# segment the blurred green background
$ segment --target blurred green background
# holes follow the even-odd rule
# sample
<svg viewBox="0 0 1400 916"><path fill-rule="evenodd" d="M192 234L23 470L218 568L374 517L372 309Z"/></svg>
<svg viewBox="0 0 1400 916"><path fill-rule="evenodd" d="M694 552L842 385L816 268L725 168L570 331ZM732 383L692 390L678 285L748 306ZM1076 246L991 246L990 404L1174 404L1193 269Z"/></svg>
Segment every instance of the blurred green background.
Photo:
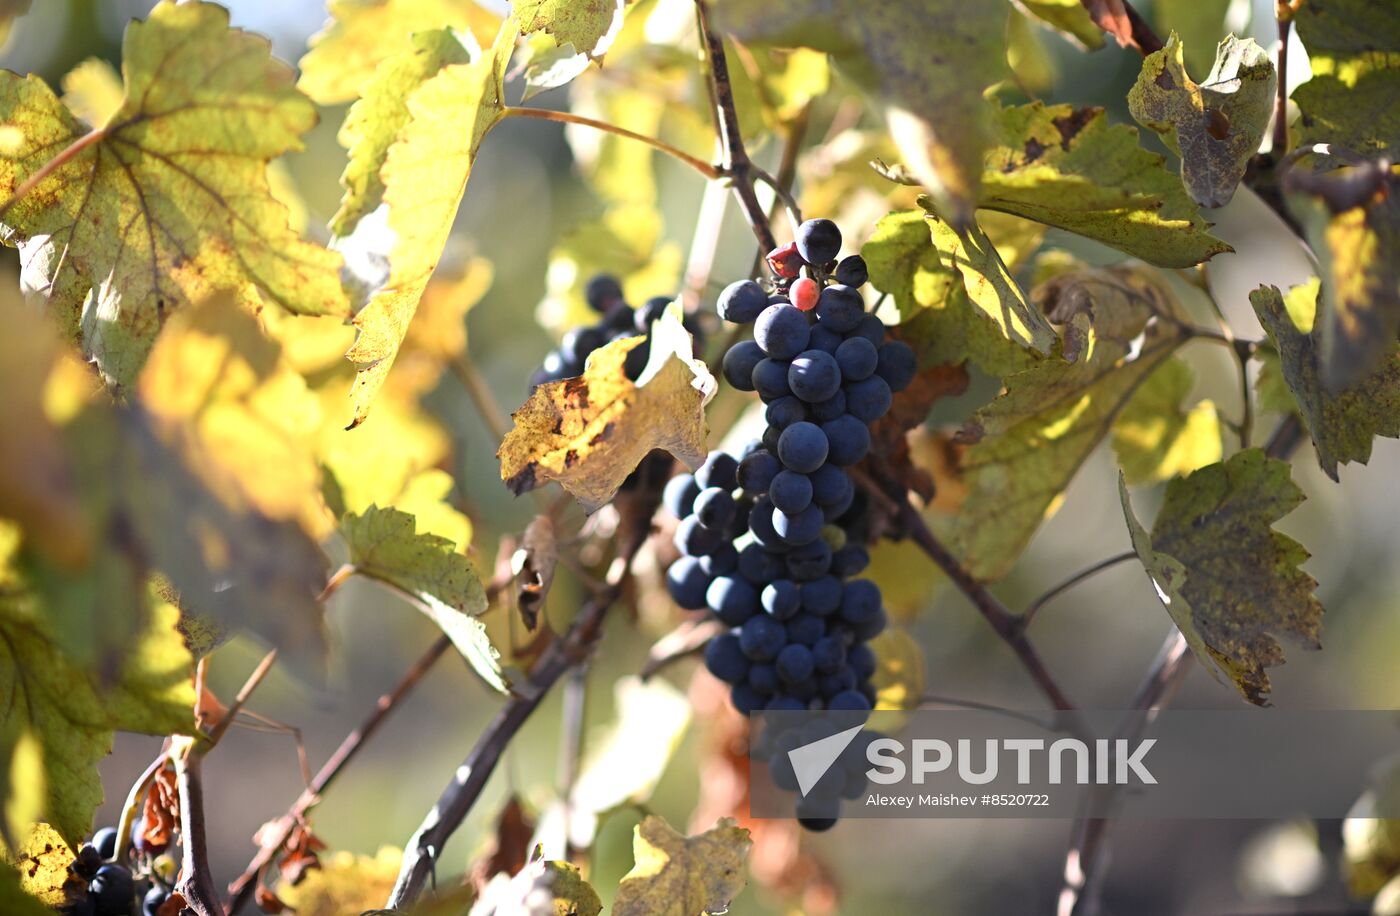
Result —
<svg viewBox="0 0 1400 916"><path fill-rule="evenodd" d="M1370 465L1344 467L1341 487L1327 481L1304 448L1294 473L1310 500L1280 526L1314 552L1309 566L1327 610L1323 653L1294 652L1273 678L1280 707L1399 707L1400 586L1400 444L1379 438ZM524 401L528 376L553 342L532 316L545 293L550 251L564 234L600 210L577 175L569 145L558 126L515 119L492 132L476 165L449 253L483 255L495 265L495 284L469 317L472 355L508 411ZM1070 828L1066 821L847 821L812 844L832 864L844 894L841 912L903 914L1015 914L1051 912ZM1343 901L1335 866L1337 823L1318 824L1320 849L1262 822L1119 824L1105 890L1107 912L1129 914L1296 912ZM500 701L451 656L442 662L316 809L315 829L332 848L366 852L405 842ZM315 768L436 635L428 622L366 583L349 584L332 605L336 676L328 689L314 690L276 674L252 704L260 714L299 727ZM1114 708L1130 695L1170 626L1140 568L1124 564L1057 600L1034 625L1037 644L1064 687L1085 707ZM239 729L206 766L212 864L219 881L231 879L247 863L254 829L286 808L301 786L292 740L286 736ZM1035 710L1041 702L1008 652L958 594L934 593L912 627L926 653L929 692ZM1101 453L1083 469L1058 515L1043 527L1016 572L995 590L1013 609L1080 567L1127 548L1110 461ZM119 63L123 24L150 9L150 0L36 0L0 56L0 66L57 82L72 66L91 56ZM1286 286L1307 274L1305 257L1274 215L1243 192L1212 219L1239 253L1211 262L1210 283L1238 331L1259 336L1245 294L1261 281ZM456 440L455 476L475 524L480 566L490 569L498 534L519 531L535 511L532 501L515 499L500 485L493 441L455 381L447 376L428 400ZM512 787L543 806L557 780L560 726L557 696L526 726L463 830L443 854L443 873L458 873L483 842L503 798ZM1130 122L1124 97L1139 68L1139 57L1111 46L1087 55L1046 34L1056 84L1047 99L1105 106L1115 121ZM613 615L603 651L592 669L587 718L594 726L611 720L612 680L638 669L661 624L653 613ZM331 109L309 137L306 151L286 162L317 228L336 210L343 154L334 137L344 109ZM228 0L234 24L270 35L277 56L294 63L326 16L320 0ZM700 179L667 161L657 163L667 240L686 250L703 190ZM687 823L696 797L700 730L693 727L651 803L678 827ZM157 749L155 740L123 735L103 769L108 798L97 822L114 822L117 801ZM629 837L640 814L625 811L605 823L591 877L605 897L631 863ZM1219 348L1189 349L1199 382L1227 418L1239 415L1232 366ZM753 237L730 207L711 289L750 270ZM230 696L262 650L240 642L217 655L212 681L222 696ZM1237 695L1196 670L1176 705L1204 707L1234 705ZM783 912L785 904L753 886L735 903L735 914ZM567 615L583 591L565 575L550 598L553 612ZM1258 2L1253 33L1266 47L1275 40L1270 2ZM883 208L872 199L869 224L846 224L848 236L867 235ZM1261 889L1307 891L1294 901L1257 899ZM1248 5L1236 2L1226 15L1237 27L1250 21ZM668 673L684 689L692 669L684 664ZM1293 81L1306 77L1301 49L1295 47ZM765 165L777 163L776 142L757 151ZM567 88L542 97L535 104L562 105ZM1273 854L1259 854L1261 836L1274 836ZM822 163L804 161L798 181Z"/></svg>

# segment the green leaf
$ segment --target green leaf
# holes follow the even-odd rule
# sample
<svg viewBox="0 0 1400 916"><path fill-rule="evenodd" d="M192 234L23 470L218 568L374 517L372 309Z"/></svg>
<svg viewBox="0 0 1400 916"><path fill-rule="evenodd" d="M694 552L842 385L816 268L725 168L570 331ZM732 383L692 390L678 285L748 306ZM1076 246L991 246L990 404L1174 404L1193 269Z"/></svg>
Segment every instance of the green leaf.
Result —
<svg viewBox="0 0 1400 916"><path fill-rule="evenodd" d="M1313 593L1317 582L1298 567L1310 556L1301 545L1270 527L1304 501L1304 494L1290 478L1288 463L1266 457L1261 449L1249 449L1170 483L1150 535L1134 516L1125 481L1120 480L1120 493L1133 545L1170 616L1201 663L1216 676L1230 679L1248 702L1265 706L1271 686L1265 669L1284 663L1284 652L1276 637L1291 637L1306 647L1318 648L1323 608Z"/></svg>
<svg viewBox="0 0 1400 916"><path fill-rule="evenodd" d="M602 903L597 893L582 876L577 866L567 862L536 858L513 877L501 873L488 883L470 909L470 916L596 916L602 911Z"/></svg>
<svg viewBox="0 0 1400 916"><path fill-rule="evenodd" d="M522 102L527 101L539 94L568 84L588 69L593 62L588 55L576 51L571 44L560 45L549 34L541 32L531 36L525 46L525 88L522 94Z"/></svg>
<svg viewBox="0 0 1400 916"><path fill-rule="evenodd" d="M393 238L387 282L354 317L359 334L346 357L356 364L357 376L351 392L354 426L362 422L392 365L425 288L442 254L483 137L500 119L505 106L504 79L518 31L513 20L505 22L492 48L471 63L447 65L412 91L404 102L409 116L386 151L379 174Z"/></svg>
<svg viewBox="0 0 1400 916"><path fill-rule="evenodd" d="M1328 3L1302 3L1294 18L1297 33L1308 52L1313 78L1299 86L1291 96L1302 112L1297 124L1299 143L1329 143L1347 148L1363 156L1400 158L1400 114L1392 103L1400 89L1400 10L1393 4L1356 0L1333 0Z"/></svg>
<svg viewBox="0 0 1400 916"><path fill-rule="evenodd" d="M131 643L110 685L103 685L95 673L75 667L57 645L54 627L30 595L0 598L0 682L7 685L7 702L0 706L0 731L13 730L36 737L41 751L46 788L43 817L72 846L89 833L94 812L103 799L98 763L110 750L115 729L159 735L173 733L194 734L193 662L174 626L178 612L163 604L145 631Z"/></svg>
<svg viewBox="0 0 1400 916"><path fill-rule="evenodd" d="M900 313L901 325L918 344L925 364L959 363L969 358L992 375L1004 375L1025 368L1034 361L1033 355L1007 338L990 315L973 305L960 276L948 263L933 241L934 224L921 209L891 213L880 219L873 234L862 248L873 286L892 297Z"/></svg>
<svg viewBox="0 0 1400 916"><path fill-rule="evenodd" d="M363 84L376 73L381 63L411 50L413 34L438 29L458 29L463 44L474 52L482 45L489 44L500 28L502 18L477 0L328 0L327 8L331 18L323 30L311 38L309 52L299 61L299 88L320 105L336 105L356 99Z"/></svg>
<svg viewBox="0 0 1400 916"><path fill-rule="evenodd" d="M340 130L338 140L348 150L348 161L340 181L346 190L339 210L331 220L330 228L336 235L348 235L359 220L381 205L385 189L380 173L389 150L410 117L408 102L411 93L445 66L470 62L473 52L462 44L458 33L445 29L418 33L413 36L411 47L402 54L384 61L364 85L361 98L352 105Z"/></svg>
<svg viewBox="0 0 1400 916"><path fill-rule="evenodd" d="M1271 116L1277 78L1269 54L1251 39L1239 40L1230 35L1219 44L1213 69L1203 83L1197 84L1187 75L1181 42L1173 33L1163 48L1149 55L1128 98L1131 113L1139 122L1162 136L1166 145L1181 156L1181 178L1192 198L1205 207L1220 207L1229 202L1246 169L1249 159L1257 152Z"/></svg>
<svg viewBox="0 0 1400 916"><path fill-rule="evenodd" d="M1016 5L1087 49L1093 50L1102 47L1104 40L1102 30L1095 24L1082 3L1077 0L1015 0Z"/></svg>
<svg viewBox="0 0 1400 916"><path fill-rule="evenodd" d="M268 161L301 147L301 136L317 121L314 106L293 87L291 68L270 58L268 40L228 26L228 12L212 3L165 1L128 28L123 47L126 101L85 148L42 180L3 217L0 234L21 251L25 286L44 297L64 328L113 382L131 383L167 317L217 290L255 289L265 298L301 314L348 315L348 305L339 281L340 256L299 238L288 224L288 212L269 189ZM40 79L0 73L0 123L23 138L0 154L0 197L7 197L86 130Z"/></svg>
<svg viewBox="0 0 1400 916"><path fill-rule="evenodd" d="M999 3L965 3L958 0L721 0L714 4L716 24L742 41L811 48L829 53L837 67L860 87L880 98L891 134L914 175L931 193L940 209L955 225L966 226L971 220L982 159L988 140L986 107L982 92L1004 75L1005 8Z"/></svg>
<svg viewBox="0 0 1400 916"><path fill-rule="evenodd" d="M686 837L678 833L661 816L649 815L635 828L634 845L635 864L619 885L612 911L615 916L693 916L704 913L723 913L746 884L744 861L753 844L748 830L734 826L731 819L723 819L713 828L698 836Z"/></svg>
<svg viewBox="0 0 1400 916"><path fill-rule="evenodd" d="M507 688L499 664L499 654L491 645L479 617L488 609L486 595L472 564L453 541L433 533L418 533L414 516L396 509L373 506L363 513L346 515L339 528L350 549L350 562L356 573L386 583L407 597L451 638L455 647L489 685L503 693Z"/></svg>
<svg viewBox="0 0 1400 916"><path fill-rule="evenodd" d="M1102 110L1033 104L999 110L995 122L996 143L987 156L980 206L1017 215L1090 238L1161 267L1190 267L1232 248L1207 232L1208 226L1176 177L1165 170L1163 158L1139 147L1136 130L1124 125L1110 125Z"/></svg>
<svg viewBox="0 0 1400 916"><path fill-rule="evenodd" d="M1023 294L991 240L974 221L964 234L935 216L929 218L932 241L940 256L958 271L971 302L999 327L1004 336L1023 347L1048 354L1056 339L1055 332L1041 312L1028 304Z"/></svg>
<svg viewBox="0 0 1400 916"><path fill-rule="evenodd" d="M1323 384L1320 370L1318 328L1304 334L1290 316L1291 303L1315 304L1318 294L1318 281L1291 288L1285 297L1274 287L1261 287L1249 296L1254 310L1269 337L1277 348L1282 376L1294 398L1304 426L1314 442L1320 467L1334 480L1338 479L1338 464L1356 461L1368 463L1374 436L1400 437L1400 349L1392 341L1387 358L1373 371L1351 387L1334 392Z"/></svg>
<svg viewBox="0 0 1400 916"><path fill-rule="evenodd" d="M1223 453L1220 423L1214 403L1204 399L1186 411L1184 404L1195 382L1189 364L1179 359L1171 359L1150 375L1124 407L1112 428L1112 444L1127 482L1134 485L1164 481L1220 461Z"/></svg>
<svg viewBox="0 0 1400 916"><path fill-rule="evenodd" d="M674 303L652 327L649 361L635 384L624 375L623 366L629 352L648 341L640 336L618 339L595 351L588 359L583 376L539 385L512 418L513 425L498 450L502 479L516 495L557 480L589 513L611 501L626 478L653 448L668 451L690 467L698 467L705 457L707 428L703 409L717 387L704 362L692 357L690 336L682 327L679 307Z"/></svg>
<svg viewBox="0 0 1400 916"><path fill-rule="evenodd" d="M624 0L593 0L583 3L573 0L513 0L513 7L523 33L543 31L554 37L559 45L571 45L580 52L592 57L602 57L623 22Z"/></svg>
<svg viewBox="0 0 1400 916"><path fill-rule="evenodd" d="M961 459L968 491L957 517L953 539L968 572L982 581L1003 577L1013 566L1042 521L1057 511L1063 494L1079 468L1108 433L1119 412L1142 383L1177 349L1182 336L1155 325L1135 358L1127 359L1128 349L1108 339L1096 340L1077 363L1052 358L1005 379L1006 392L976 413L964 435L975 443Z"/></svg>

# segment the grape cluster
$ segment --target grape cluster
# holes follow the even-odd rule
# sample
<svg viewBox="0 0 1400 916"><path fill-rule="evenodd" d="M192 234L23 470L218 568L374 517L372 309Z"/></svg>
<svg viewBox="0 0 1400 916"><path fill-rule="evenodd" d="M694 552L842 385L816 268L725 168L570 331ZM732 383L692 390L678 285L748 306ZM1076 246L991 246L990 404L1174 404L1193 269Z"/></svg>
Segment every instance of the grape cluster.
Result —
<svg viewBox="0 0 1400 916"><path fill-rule="evenodd" d="M97 831L88 842L82 846L70 868L72 875L86 883L86 894L61 910L69 916L134 916L136 909L137 882L130 868L116 862L118 833L115 828L106 827ZM152 882L142 899L140 913L144 916L157 916L160 908L170 896L169 880L174 877L174 860L167 855L152 859ZM140 853L142 847L137 832L133 831L134 844Z"/></svg>
<svg viewBox="0 0 1400 916"><path fill-rule="evenodd" d="M548 353L530 381L531 388L543 383L582 375L589 355L604 345L620 338L649 334L652 323L659 318L673 300L666 297L653 297L638 309L628 305L618 278L601 273L589 280L585 287L585 298L590 308L601 316L597 323L572 329L564 334L558 346ZM650 352L649 340L629 351L624 366L625 375L634 382L639 378L647 363ZM687 315L684 322L686 329L696 336L697 348L703 347L703 334L695 315Z"/></svg>
<svg viewBox="0 0 1400 916"><path fill-rule="evenodd" d="M858 288L867 280L866 264L857 254L838 261L842 235L829 219L804 222L794 243L769 253L768 260L778 278L772 293L750 279L731 284L720 295L716 307L724 320L753 326L753 338L736 343L724 356L722 374L737 390L758 392L765 406L766 432L737 455L714 451L699 470L670 480L663 504L680 519L674 540L681 555L667 571L668 591L681 608L710 610L729 630L711 640L704 653L708 670L731 687L731 700L738 712L820 710L862 712L873 709L875 657L868 644L887 624L880 591L873 581L857 577L870 560L864 544L864 500L846 469L864 459L871 445L870 425L889 411L893 394L910 384L916 369L914 352L903 342L887 341L882 321L866 311ZM809 827L828 828L834 817L804 817ZM775 778L786 763L785 754L774 754Z"/></svg>

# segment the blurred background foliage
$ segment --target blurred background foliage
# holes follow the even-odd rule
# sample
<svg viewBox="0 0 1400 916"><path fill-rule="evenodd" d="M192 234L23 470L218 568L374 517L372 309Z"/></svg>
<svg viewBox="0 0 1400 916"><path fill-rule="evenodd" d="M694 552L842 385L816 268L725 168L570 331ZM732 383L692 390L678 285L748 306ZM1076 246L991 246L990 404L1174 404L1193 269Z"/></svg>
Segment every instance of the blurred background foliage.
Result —
<svg viewBox="0 0 1400 916"><path fill-rule="evenodd" d="M530 373L563 330L583 319L580 283L598 269L621 273L632 302L677 291L705 190L703 180L648 148L585 130L512 118L485 142L431 297L477 302L467 317L470 357L507 411L524 402ZM1400 443L1378 438L1370 465L1348 465L1336 487L1305 457L1294 466L1309 501L1279 527L1307 545L1327 614L1323 653L1293 653L1274 679L1276 705L1354 708L1400 707L1396 480L1400 478ZM1044 912L1058 883L1069 825L1051 821L850 821L808 843L826 864L848 913L951 914ZM1340 901L1339 824L1181 823L1122 825L1104 898L1111 913L1239 913L1277 894L1307 901ZM811 99L795 185L806 214L836 218L853 248L886 212L912 205L912 191L889 184L865 167L886 142L870 114L815 53L761 61L739 49L739 104L757 161L777 172L784 138ZM500 701L456 659L442 662L316 810L315 828L332 849L366 853L405 841ZM489 578L499 540L522 531L537 507L500 486L494 441L453 374L430 362L417 374L409 343L378 416L358 432L346 466L413 453L420 469L441 465L452 475L437 482L472 522L476 564ZM688 3L640 0L604 67L531 102L601 117L709 158L711 137ZM276 673L256 697L258 713L299 727L313 762L319 762L436 636L433 626L369 582L347 584L331 605L335 675L325 691ZM1041 652L1082 706L1111 708L1128 697L1170 625L1140 570L1130 563L1099 576L1048 607L1034 627ZM929 693L1038 709L1040 701L1003 645L912 549L894 544L878 551L873 574L922 647ZM292 741L285 736L240 729L206 765L212 864L220 880L243 869L258 825L281 812L302 787ZM1072 572L1128 546L1108 456L1099 451L997 593L1014 609ZM1111 43L1089 55L1029 19L1009 17L1012 80L1001 96L1104 106L1114 122L1132 123L1124 99L1140 68L1140 57ZM0 66L59 84L76 65L95 57L119 68L121 29L150 8L150 0L36 0L0 53ZM1209 281L1232 323L1258 337L1246 293L1262 281L1286 287L1309 273L1298 243L1252 194L1209 216L1240 255L1211 262ZM559 698L550 699L511 748L485 799L442 856L444 871L458 871L482 847L509 792L545 810L557 786L560 751ZM587 717L591 735L615 718L612 682L639 669L649 645L675 622L654 557L643 553L634 600L612 617L603 651L592 665ZM680 826L692 821L699 783L728 710L692 678L688 662L665 675L695 701L695 717L646 807ZM1171 28L1185 36L1190 71L1205 74L1216 38L1228 31L1276 42L1270 2L1158 0L1140 5L1164 35ZM344 152L335 139L344 108L330 108L299 153L282 162L289 197L314 235L338 207ZM320 0L226 0L235 25L270 35L277 56L295 63L327 15ZM644 810L626 805L602 821L591 866L593 885L606 894L631 865L631 832ZM782 889L751 887L734 905L735 914L829 911L820 883L793 876ZM157 740L122 734L103 770L108 798L97 823L114 822L120 794L157 750ZM1228 419L1239 412L1233 365L1220 348L1192 348L1196 385ZM731 206L707 295L751 269L754 239ZM263 649L237 640L220 651L212 670L216 690L231 695ZM984 378L963 397L941 403L929 426L954 427L996 389ZM1196 671L1178 706L1235 705L1236 696ZM565 621L587 592L575 575L561 568L547 612ZM340 357L345 340L291 352L298 369L314 372ZM1092 261L1112 260L1106 250L1052 231L1048 241ZM447 309L445 322L423 331L420 352L459 330L460 310ZM716 441L741 405L723 398L710 408ZM1306 57L1294 41L1290 84L1307 78ZM324 396L328 416L343 411L343 388ZM562 527L576 531L583 516L571 507ZM517 72L508 92L514 102L524 85ZM3 269L17 271L14 253L5 250Z"/></svg>

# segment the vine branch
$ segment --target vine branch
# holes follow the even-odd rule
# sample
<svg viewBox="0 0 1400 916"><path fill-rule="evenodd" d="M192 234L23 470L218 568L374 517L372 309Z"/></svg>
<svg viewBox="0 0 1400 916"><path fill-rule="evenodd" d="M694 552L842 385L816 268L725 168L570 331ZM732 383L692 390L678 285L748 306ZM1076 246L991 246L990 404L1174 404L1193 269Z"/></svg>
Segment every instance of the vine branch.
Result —
<svg viewBox="0 0 1400 916"><path fill-rule="evenodd" d="M756 168L750 159L742 140L723 41L710 27L707 0L696 0L697 25L707 61L717 134L723 154L723 173L732 181L734 192L749 223L764 252L777 247L767 215L758 200L755 189Z"/></svg>

